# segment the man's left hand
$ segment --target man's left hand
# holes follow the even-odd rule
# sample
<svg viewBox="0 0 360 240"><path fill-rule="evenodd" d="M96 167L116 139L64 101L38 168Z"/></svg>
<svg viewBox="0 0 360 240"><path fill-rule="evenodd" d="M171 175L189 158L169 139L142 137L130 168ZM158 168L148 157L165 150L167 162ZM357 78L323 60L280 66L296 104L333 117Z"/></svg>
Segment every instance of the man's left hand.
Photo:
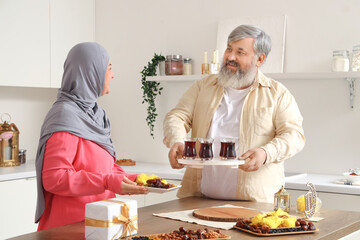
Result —
<svg viewBox="0 0 360 240"><path fill-rule="evenodd" d="M251 171L256 171L265 163L267 156L266 152L264 149L260 148L255 148L257 149L251 149L246 152L239 157L238 159L241 160L245 160L249 158L249 160L243 165L239 165L239 168L243 170L248 172Z"/></svg>

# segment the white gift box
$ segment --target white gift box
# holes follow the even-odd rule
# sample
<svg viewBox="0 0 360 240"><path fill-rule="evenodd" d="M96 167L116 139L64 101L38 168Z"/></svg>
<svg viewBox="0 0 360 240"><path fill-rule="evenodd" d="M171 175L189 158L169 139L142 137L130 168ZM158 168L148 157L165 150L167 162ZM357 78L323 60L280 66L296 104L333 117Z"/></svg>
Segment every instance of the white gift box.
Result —
<svg viewBox="0 0 360 240"><path fill-rule="evenodd" d="M135 200L120 198L113 198L111 199L105 200L86 204L85 209L85 238L88 240L100 240L110 240L132 235L137 233L137 201Z"/></svg>

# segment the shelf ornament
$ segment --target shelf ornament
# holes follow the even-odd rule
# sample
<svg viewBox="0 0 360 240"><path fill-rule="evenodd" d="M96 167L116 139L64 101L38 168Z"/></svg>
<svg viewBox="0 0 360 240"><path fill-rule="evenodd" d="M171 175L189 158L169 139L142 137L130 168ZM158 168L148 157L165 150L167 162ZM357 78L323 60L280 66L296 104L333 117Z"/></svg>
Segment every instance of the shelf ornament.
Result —
<svg viewBox="0 0 360 240"><path fill-rule="evenodd" d="M158 56L155 52L154 56L147 66L144 66L144 69L140 72L142 77L141 82L142 82L143 98L142 104L146 103L148 104L146 121L148 126L149 126L150 131L150 135L154 138L154 126L156 119L158 115L156 112L155 100L157 96L157 95L161 95L162 87L160 87L160 82L154 81L146 81L146 77L151 76L156 76L157 65L158 66L160 62L165 61L165 57L160 54Z"/></svg>

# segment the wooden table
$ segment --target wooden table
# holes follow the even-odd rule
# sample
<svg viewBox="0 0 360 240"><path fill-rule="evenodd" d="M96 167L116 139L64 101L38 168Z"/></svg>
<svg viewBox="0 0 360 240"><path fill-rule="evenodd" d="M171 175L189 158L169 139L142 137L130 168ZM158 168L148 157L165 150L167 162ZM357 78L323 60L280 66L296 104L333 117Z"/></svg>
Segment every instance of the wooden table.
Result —
<svg viewBox="0 0 360 240"><path fill-rule="evenodd" d="M138 209L139 221L139 230L138 234L147 234L169 232L182 227L196 230L205 227L200 225L187 223L153 216L152 213L156 213L176 211L194 209L229 204L258 209L267 212L273 211L273 204L260 203L241 201L227 201L215 200L193 197L188 198L179 199ZM340 238L360 229L360 212L355 212L325 209L321 209L319 216L325 218L315 224L320 231L312 234L305 234L281 236L281 240L306 239L324 239L328 240ZM75 239L79 240L84 239L84 222L78 222L76 223L67 225L15 237L13 240L53 240L57 239L66 240ZM231 236L233 240L242 239L259 239L259 237L233 229L231 230L220 230ZM277 239L277 237L269 237L266 239Z"/></svg>

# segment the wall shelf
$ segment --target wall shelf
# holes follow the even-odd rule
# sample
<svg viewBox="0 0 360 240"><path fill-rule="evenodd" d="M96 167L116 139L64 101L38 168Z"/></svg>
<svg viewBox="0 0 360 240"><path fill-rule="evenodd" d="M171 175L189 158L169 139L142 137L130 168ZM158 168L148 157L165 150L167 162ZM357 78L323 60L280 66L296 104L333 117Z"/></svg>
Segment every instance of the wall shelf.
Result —
<svg viewBox="0 0 360 240"><path fill-rule="evenodd" d="M355 91L355 87L354 87L356 79L360 79L360 71L358 72L301 72L295 73L297 72L289 73L265 73L265 75L276 80L303 80L326 79L343 79L349 82L350 106L352 110L354 106ZM206 77L208 75L173 75L171 76L159 76L147 77L145 81L171 82L186 82L199 80Z"/></svg>
<svg viewBox="0 0 360 240"><path fill-rule="evenodd" d="M346 79L351 78L356 79L360 79L360 72L308 72L310 73L305 72L301 72L297 73L295 72L293 73L265 73L265 75L271 78L278 80L290 80L313 79ZM147 77L146 80L149 81L169 82L172 81L193 81L200 80L208 75L173 75L171 76L159 76Z"/></svg>

